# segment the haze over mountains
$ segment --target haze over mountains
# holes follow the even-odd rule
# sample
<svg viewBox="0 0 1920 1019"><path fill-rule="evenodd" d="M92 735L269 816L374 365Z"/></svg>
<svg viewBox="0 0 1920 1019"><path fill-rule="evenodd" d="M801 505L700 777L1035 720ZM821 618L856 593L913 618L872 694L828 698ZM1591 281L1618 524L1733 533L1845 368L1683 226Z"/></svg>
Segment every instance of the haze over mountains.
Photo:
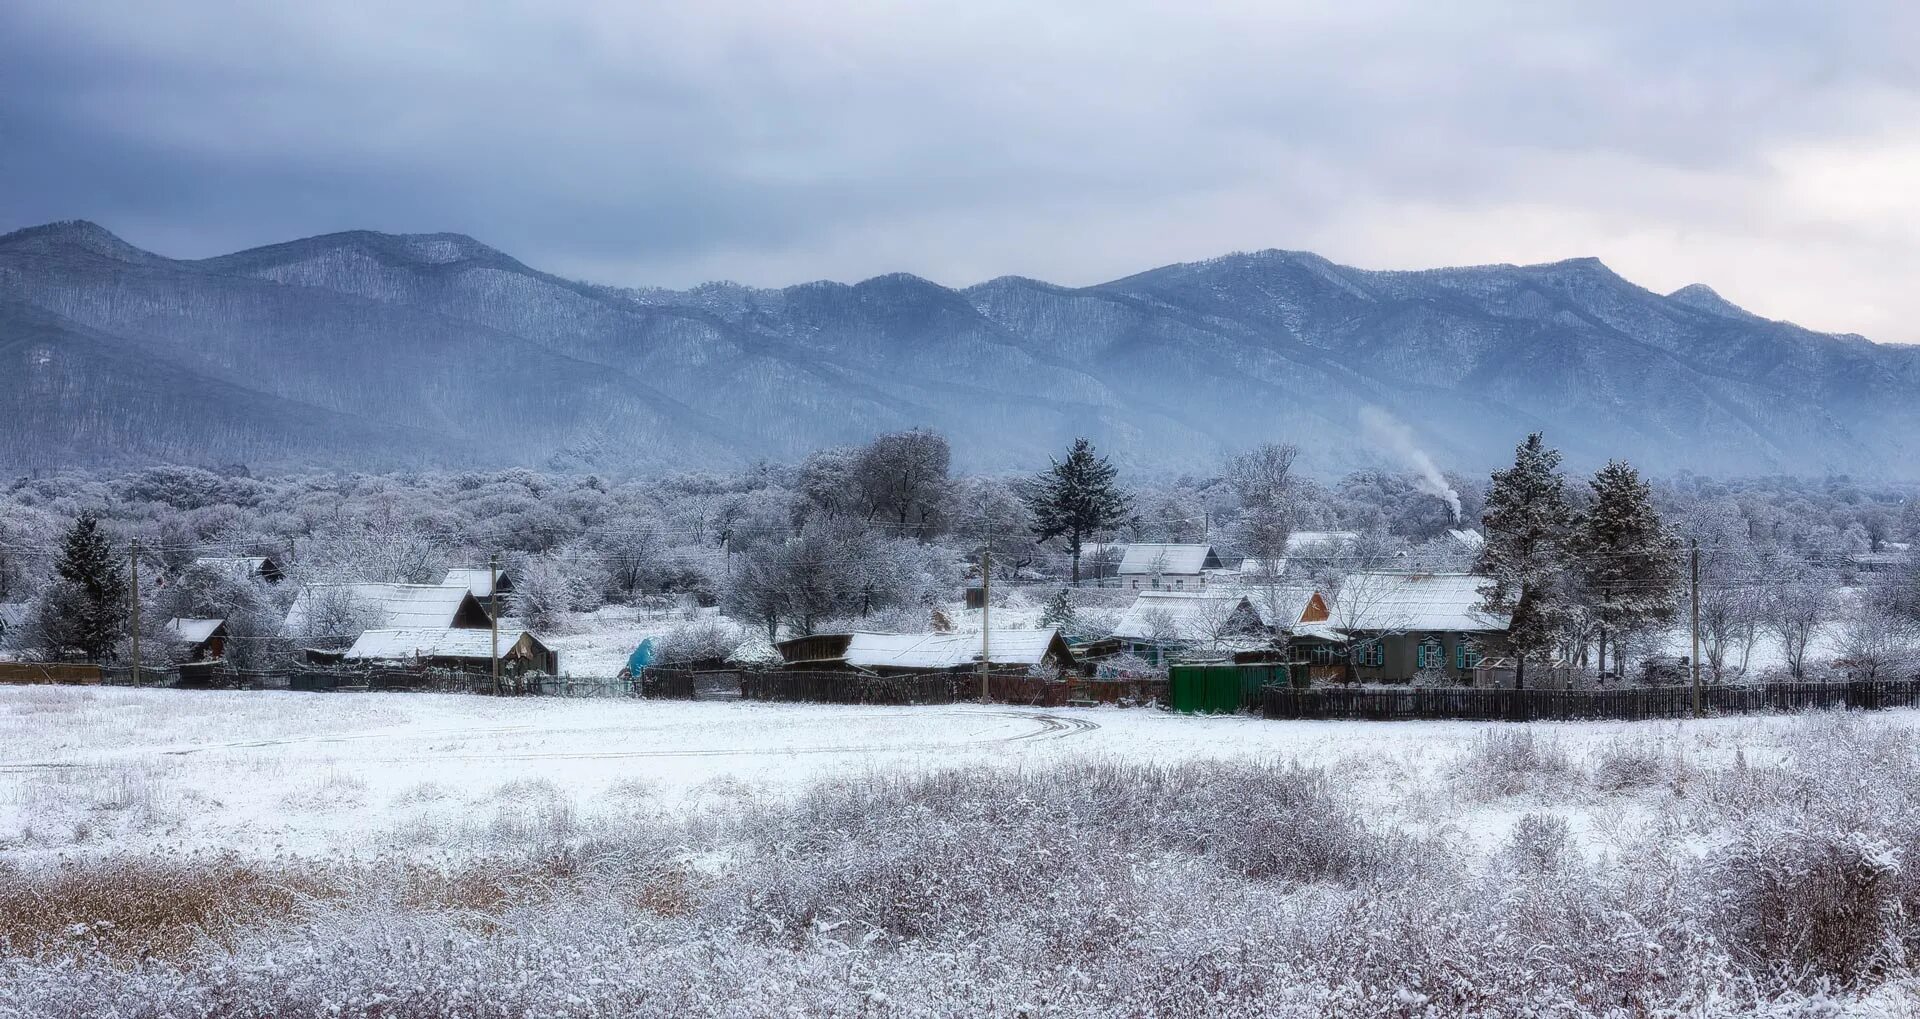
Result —
<svg viewBox="0 0 1920 1019"><path fill-rule="evenodd" d="M925 425L946 432L965 467L1031 469L1084 433L1133 470L1185 471L1268 438L1299 442L1316 472L1392 461L1363 438L1358 411L1378 405L1405 422L1442 466L1476 473L1506 458L1525 432L1543 428L1576 467L1622 456L1652 470L1726 474L1847 472L1920 478L1920 350L1821 333L1751 315L1699 284L1662 296L1625 281L1596 260L1398 272L1353 270L1308 253L1271 250L1165 267L1083 289L1009 276L956 291L907 274L766 290L721 283L681 291L620 289L558 279L462 235L332 234L201 260L175 260L137 249L90 222L30 227L0 239L0 469L178 462L365 469L517 465L635 472L787 459L891 429Z"/></svg>

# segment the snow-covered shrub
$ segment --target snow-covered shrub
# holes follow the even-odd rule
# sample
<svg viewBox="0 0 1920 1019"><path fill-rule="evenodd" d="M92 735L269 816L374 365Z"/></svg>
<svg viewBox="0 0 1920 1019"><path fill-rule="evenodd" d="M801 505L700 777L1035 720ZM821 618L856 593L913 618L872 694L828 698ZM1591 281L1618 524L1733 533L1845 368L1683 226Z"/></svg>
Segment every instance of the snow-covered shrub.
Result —
<svg viewBox="0 0 1920 1019"><path fill-rule="evenodd" d="M1597 752L1593 767L1593 781L1596 787L1610 791L1618 791L1671 785L1683 779L1690 770L1684 758L1671 749L1646 740L1619 738L1606 743Z"/></svg>
<svg viewBox="0 0 1920 1019"><path fill-rule="evenodd" d="M1568 858L1571 836L1570 826L1565 818L1557 814L1528 813L1518 819L1508 837L1506 849L1507 855L1521 872L1541 874L1558 871Z"/></svg>
<svg viewBox="0 0 1920 1019"><path fill-rule="evenodd" d="M1542 736L1531 726L1490 728L1473 740L1455 766L1455 774L1472 793L1484 797L1509 796L1571 781L1576 774L1574 765L1564 748L1550 738Z"/></svg>
<svg viewBox="0 0 1920 1019"><path fill-rule="evenodd" d="M1462 686L1462 681L1442 667L1430 667L1418 670L1410 682L1413 688L1450 688Z"/></svg>
<svg viewBox="0 0 1920 1019"><path fill-rule="evenodd" d="M1709 870L1717 927L1737 955L1756 967L1775 967L1790 979L1829 979L1852 985L1906 964L1904 937L1910 927L1901 904L1901 858L1891 845L1868 834L1767 824L1748 828L1713 856Z"/></svg>

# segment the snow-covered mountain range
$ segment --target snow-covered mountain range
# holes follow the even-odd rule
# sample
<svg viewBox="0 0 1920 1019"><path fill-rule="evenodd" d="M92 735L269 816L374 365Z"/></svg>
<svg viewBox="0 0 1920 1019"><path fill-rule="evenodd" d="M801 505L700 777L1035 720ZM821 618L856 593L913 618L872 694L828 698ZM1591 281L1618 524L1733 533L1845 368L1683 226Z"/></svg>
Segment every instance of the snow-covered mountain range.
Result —
<svg viewBox="0 0 1920 1019"><path fill-rule="evenodd" d="M1505 458L1526 431L1544 429L1578 467L1621 456L1652 470L1723 474L1856 472L1920 478L1920 350L1821 333L1751 315L1699 284L1663 296L1629 283L1594 259L1392 273L1346 268L1309 253L1272 250L1175 265L1080 289L1009 276L956 291L907 274L761 290L721 282L683 291L618 289L559 279L462 235L331 234L202 260L175 260L137 249L95 224L69 221L0 236L0 469L170 462L358 468L508 465L638 471L784 460L891 429L927 425L948 434L964 467L1031 469L1084 434L1134 470L1186 471L1268 438L1300 442L1310 468L1328 472L1388 459L1357 427L1361 408L1377 405L1407 424L1442 466L1477 472Z"/></svg>

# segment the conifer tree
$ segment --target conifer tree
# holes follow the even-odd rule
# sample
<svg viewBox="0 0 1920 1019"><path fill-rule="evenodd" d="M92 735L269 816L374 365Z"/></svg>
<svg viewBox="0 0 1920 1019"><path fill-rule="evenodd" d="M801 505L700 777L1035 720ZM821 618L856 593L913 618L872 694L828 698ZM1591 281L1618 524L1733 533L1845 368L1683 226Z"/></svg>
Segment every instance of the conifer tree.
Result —
<svg viewBox="0 0 1920 1019"><path fill-rule="evenodd" d="M1097 456L1087 438L1077 439L1065 460L1055 460L1052 467L1040 476L1029 499L1037 540L1044 542L1056 537L1064 537L1072 562L1072 583L1077 587L1083 542L1094 534L1122 525L1131 502L1116 484L1117 470L1106 458Z"/></svg>
<svg viewBox="0 0 1920 1019"><path fill-rule="evenodd" d="M91 661L109 660L126 628L128 587L118 559L92 513L82 513L66 535L56 570L61 579L71 585L78 597L72 600L68 610L72 615L65 628L73 647Z"/></svg>
<svg viewBox="0 0 1920 1019"><path fill-rule="evenodd" d="M1630 464L1612 460L1590 480L1594 501L1583 521L1578 540L1578 574L1584 600L1598 626L1597 639L1600 669L1605 672L1609 647L1615 651L1615 671L1625 674L1622 639L1653 624L1672 620L1681 576L1678 538L1665 526L1653 504L1651 488Z"/></svg>
<svg viewBox="0 0 1920 1019"><path fill-rule="evenodd" d="M1075 623L1076 615L1069 588L1062 587L1049 603L1040 618L1040 625L1065 632L1071 629Z"/></svg>
<svg viewBox="0 0 1920 1019"><path fill-rule="evenodd" d="M1511 617L1505 643L1516 659L1515 686L1524 688L1526 659L1550 648L1561 633L1571 607L1567 574L1577 521L1559 471L1561 452L1545 446L1542 434L1533 432L1517 449L1513 467L1493 473L1483 519L1485 536L1476 569L1493 580L1483 610Z"/></svg>

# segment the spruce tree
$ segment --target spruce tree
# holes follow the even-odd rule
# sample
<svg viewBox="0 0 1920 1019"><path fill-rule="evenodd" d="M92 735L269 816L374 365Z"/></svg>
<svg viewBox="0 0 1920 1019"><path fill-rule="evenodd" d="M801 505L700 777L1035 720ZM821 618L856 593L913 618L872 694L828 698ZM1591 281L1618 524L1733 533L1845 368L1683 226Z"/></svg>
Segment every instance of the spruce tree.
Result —
<svg viewBox="0 0 1920 1019"><path fill-rule="evenodd" d="M1040 476L1029 499L1037 539L1042 542L1063 536L1072 560L1072 584L1078 585L1082 545L1089 536L1122 525L1131 503L1116 483L1117 471L1106 458L1097 456L1087 438L1078 438L1065 460L1055 460L1052 467Z"/></svg>
<svg viewBox="0 0 1920 1019"><path fill-rule="evenodd" d="M1578 545L1578 571L1584 600L1598 626L1599 667L1604 673L1610 644L1615 651L1615 670L1625 674L1620 641L1629 635L1673 618L1681 575L1679 539L1663 524L1653 503L1651 488L1630 464L1612 460L1590 480L1594 500L1581 526Z"/></svg>
<svg viewBox="0 0 1920 1019"><path fill-rule="evenodd" d="M1065 632L1071 629L1075 622L1075 611L1069 588L1062 587L1049 603L1040 618L1040 625Z"/></svg>
<svg viewBox="0 0 1920 1019"><path fill-rule="evenodd" d="M125 632L128 609L128 587L118 559L93 514L84 512L76 520L66 536L56 570L59 576L74 587L80 596L71 609L77 617L68 622L73 645L91 662L112 659L119 640Z"/></svg>
<svg viewBox="0 0 1920 1019"><path fill-rule="evenodd" d="M1514 466L1493 474L1483 519L1485 535L1476 570L1494 580L1482 609L1511 617L1505 643L1516 659L1515 686L1524 688L1526 659L1550 648L1562 631L1572 605L1566 580L1577 521L1559 471L1561 453L1545 446L1542 434L1534 433L1517 447Z"/></svg>

